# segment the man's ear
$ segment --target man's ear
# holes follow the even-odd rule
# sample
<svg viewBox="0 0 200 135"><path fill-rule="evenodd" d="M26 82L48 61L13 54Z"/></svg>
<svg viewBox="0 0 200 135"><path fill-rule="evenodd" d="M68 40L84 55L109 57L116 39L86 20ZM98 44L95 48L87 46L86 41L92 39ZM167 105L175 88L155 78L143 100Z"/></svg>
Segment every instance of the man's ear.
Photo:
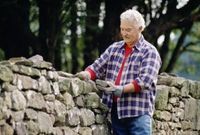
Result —
<svg viewBox="0 0 200 135"><path fill-rule="evenodd" d="M141 27L140 25L139 29L142 33L143 30L142 25Z"/></svg>

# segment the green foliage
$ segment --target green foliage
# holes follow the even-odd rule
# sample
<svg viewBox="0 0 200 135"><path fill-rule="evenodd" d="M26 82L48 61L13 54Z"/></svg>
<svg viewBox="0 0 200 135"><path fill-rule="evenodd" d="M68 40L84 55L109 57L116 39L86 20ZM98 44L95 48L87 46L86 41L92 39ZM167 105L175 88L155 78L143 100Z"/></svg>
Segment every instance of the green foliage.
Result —
<svg viewBox="0 0 200 135"><path fill-rule="evenodd" d="M200 59L199 53L200 51L200 24L198 18L200 9L196 6L200 4L199 0L190 0L182 4L183 1L170 1L172 0L160 1L153 0L145 1L133 0L121 1L117 1L113 0L107 1L91 0L93 1L77 0L50 0L46 1L34 0L18 2L0 2L1 9L5 9L1 13L4 15L0 21L1 26L5 26L0 31L0 37L4 37L4 35L8 35L5 39L10 39L10 31L16 30L14 32L25 37L19 36L23 39L26 38L23 48L27 46L28 54L40 53L45 58L49 58L55 65L60 64L58 67L62 70L69 72L76 72L73 70L83 70L83 67L99 56L99 51L103 52L103 50L111 43L118 40L120 36L118 23L120 14L123 11L128 8L136 7L144 16L148 28L143 33L145 38L161 50L164 54L162 58L167 61L163 65L165 70L170 64L172 65L169 71L173 68L175 73L194 76L198 74ZM0 61L5 58L4 52L8 58L14 54L15 49L9 49L12 48L16 48L12 42L5 41L6 45L2 47L3 51L0 49ZM177 55L180 51L180 58L177 59L176 55L173 53L182 34L189 24L193 24L192 28L183 39L181 43L181 47L177 50ZM156 44L158 38L162 35L168 36L168 32L170 35L170 40L164 40L167 47L161 44ZM5 25L3 20L15 20L20 23L15 27L11 22L10 26ZM20 53L16 53L16 55L25 54L20 47ZM27 22L28 20L22 20L29 17L29 23L22 24L21 22ZM22 13L19 18L15 15ZM39 19L39 15L42 15L43 19ZM29 13L23 14L24 11L29 11ZM18 47L20 43L14 43ZM9 33L5 34L5 31L9 31ZM20 30L22 26L24 31ZM16 37L14 33L12 37ZM17 37L15 41L19 41ZM57 16L51 16L52 14ZM77 67L73 67L74 64Z"/></svg>
<svg viewBox="0 0 200 135"><path fill-rule="evenodd" d="M199 42L200 36L200 23L195 23L192 29L189 34L188 34L186 39L184 43L183 49L184 49L181 56L179 58L177 62L173 71L171 72L174 72L178 74L187 78L198 80L200 80L200 54L200 40Z"/></svg>
<svg viewBox="0 0 200 135"><path fill-rule="evenodd" d="M30 9L30 13L29 17L30 23L30 28L32 32L36 35L38 35L39 25L39 19L38 21L39 17L39 9L35 0L30 0L30 5L31 3Z"/></svg>
<svg viewBox="0 0 200 135"><path fill-rule="evenodd" d="M0 48L0 61L4 60L5 59L5 55L3 50Z"/></svg>
<svg viewBox="0 0 200 135"><path fill-rule="evenodd" d="M173 71L171 71L181 76L195 80L200 80L200 55L196 54L198 53L193 53L190 52L182 54L180 58L178 60Z"/></svg>

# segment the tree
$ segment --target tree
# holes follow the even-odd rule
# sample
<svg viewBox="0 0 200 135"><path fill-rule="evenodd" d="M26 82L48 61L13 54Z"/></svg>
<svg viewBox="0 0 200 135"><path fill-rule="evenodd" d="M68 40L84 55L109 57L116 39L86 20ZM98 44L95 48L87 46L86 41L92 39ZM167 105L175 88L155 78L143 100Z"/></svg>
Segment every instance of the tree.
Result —
<svg viewBox="0 0 200 135"><path fill-rule="evenodd" d="M39 33L38 37L40 42L40 45L37 53L41 54L46 60L52 62L54 65L55 67L56 60L55 62L56 51L55 51L58 46L59 49L58 38L58 37L61 31L61 21L59 17L60 17L62 10L62 8L63 0L38 0L37 2L39 9Z"/></svg>
<svg viewBox="0 0 200 135"><path fill-rule="evenodd" d="M98 25L99 21L100 7L101 1L99 0L86 0L86 11L85 26L84 41L85 47L83 53L84 51L84 67L86 67L94 61L97 56L96 53L99 40L98 38L99 34L99 27Z"/></svg>
<svg viewBox="0 0 200 135"><path fill-rule="evenodd" d="M193 43L193 38L188 38L192 41L185 40L191 35L191 31L200 19L200 0L189 0L182 4L176 0L164 0L160 1L152 0L147 0L143 1L137 0L128 0L124 1L116 0L107 0L103 1L97 0L36 0L4 0L0 2L0 43L0 47L4 52L6 60L11 57L21 56L28 57L35 54L39 54L43 56L45 60L52 62L58 70L66 69L68 71L74 73L83 69L94 61L98 56L101 53L113 42L121 39L119 27L120 21L120 14L125 10L133 7L139 10L144 16L147 23L147 27L143 33L144 37L154 45L160 52L163 63L162 71L171 72L174 68L176 62L180 55L192 48L189 46L197 46L199 43L199 37ZM170 36L174 34L177 40L173 40ZM158 42L163 37L164 37L162 42ZM66 67L70 65L70 70ZM36 26L33 30L32 25Z"/></svg>
<svg viewBox="0 0 200 135"><path fill-rule="evenodd" d="M1 1L0 4L0 27L1 25L0 34L0 41L1 47L4 51L5 57L6 59L12 57L16 57L22 56L27 57L29 54L29 48L28 44L30 44L29 40L28 42L29 36L29 31L30 33L29 24L29 19L28 21L29 13L29 9L30 5L29 1L25 0L18 1L12 0L8 0L10 1Z"/></svg>
<svg viewBox="0 0 200 135"><path fill-rule="evenodd" d="M103 32L101 39L105 39L101 44L105 48L109 45L111 41L120 39L119 35L119 31L117 28L120 26L115 22L119 22L119 16L121 12L126 9L123 7L135 7L143 14L145 19L148 24L144 32L145 38L158 48L163 62L163 66L161 71L165 71L169 72L173 69L176 62L178 58L180 50L181 50L184 44L183 43L194 23L200 21L200 1L196 0L191 0L181 7L176 7L180 4L175 0L164 0L159 3L155 3L157 2L152 0L144 1L126 1L126 3L122 3L121 1L114 1L109 0L105 1L106 7L106 16L104 22L104 27ZM171 50L169 50L170 42L170 35L177 29L181 30L182 34L179 38L179 40L176 44L172 54L170 58L166 60L166 56L170 54ZM162 35L164 35L164 40L162 44L158 46L158 38ZM115 11L115 7L111 6L114 2L116 3L117 11ZM118 6L119 5L123 5L122 7Z"/></svg>

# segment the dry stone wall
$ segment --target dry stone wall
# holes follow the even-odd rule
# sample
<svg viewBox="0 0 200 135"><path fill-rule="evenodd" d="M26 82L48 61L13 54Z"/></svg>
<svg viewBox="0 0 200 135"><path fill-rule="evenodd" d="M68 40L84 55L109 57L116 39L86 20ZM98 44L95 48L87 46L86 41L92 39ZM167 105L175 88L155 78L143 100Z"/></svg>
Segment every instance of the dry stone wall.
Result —
<svg viewBox="0 0 200 135"><path fill-rule="evenodd" d="M82 81L70 74L61 71L57 71L53 68L51 63L44 61L42 57L37 55L27 59L23 57L17 58L12 58L6 61L1 61L0 64L0 135L109 135L110 132L107 120L105 115L108 110L106 106L101 103L100 94L97 89L95 83L91 81ZM159 76L157 87L157 92L155 106L155 112L153 118L153 135L200 135L200 82L189 80L164 73Z"/></svg>
<svg viewBox="0 0 200 135"><path fill-rule="evenodd" d="M157 93L155 105L155 108L153 124L154 125L153 132L155 135L200 135L200 82L196 81L188 80L184 78L173 76L171 76L165 73L163 73L159 76L158 80L157 89Z"/></svg>
<svg viewBox="0 0 200 135"><path fill-rule="evenodd" d="M108 109L101 103L96 86L93 81L86 82L73 77L72 75L64 72L55 71L51 63L44 61L42 57L37 55L27 59L22 57L20 58L13 58L7 61L0 62L0 135L104 135L109 134L105 117L103 115Z"/></svg>

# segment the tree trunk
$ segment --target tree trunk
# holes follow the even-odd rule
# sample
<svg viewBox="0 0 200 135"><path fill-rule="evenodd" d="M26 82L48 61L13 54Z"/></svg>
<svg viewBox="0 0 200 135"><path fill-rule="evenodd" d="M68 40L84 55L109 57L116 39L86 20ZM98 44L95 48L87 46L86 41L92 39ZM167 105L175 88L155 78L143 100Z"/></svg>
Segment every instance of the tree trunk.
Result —
<svg viewBox="0 0 200 135"><path fill-rule="evenodd" d="M71 47L72 63L72 73L76 73L79 66L78 59L79 56L77 44L77 8L76 4L71 4L70 17L71 15L71 23L70 27L71 33Z"/></svg>
<svg viewBox="0 0 200 135"><path fill-rule="evenodd" d="M160 54L162 62L161 71L163 71L165 66L166 66L166 65L168 61L167 62L167 57L169 50L170 35L171 31L170 30L166 31L165 36L165 37L164 41L160 50Z"/></svg>
<svg viewBox="0 0 200 135"><path fill-rule="evenodd" d="M97 50L97 46L99 46L98 38L97 38L99 35L99 30L100 32L98 25L99 19L100 7L101 1L99 0L86 0L86 6L87 4L86 10L86 14L87 14L85 22L85 28L86 30L84 35L85 39L84 42L85 46L84 51L84 68L85 68L89 65L97 58L97 53L96 55Z"/></svg>
<svg viewBox="0 0 200 135"><path fill-rule="evenodd" d="M16 1L5 1L1 2L2 5L0 9L0 27L1 25L0 34L0 38L1 48L4 50L6 59L13 57L19 57L23 56L25 57L29 57L29 48L28 43L25 37L26 37L26 33L29 29L29 10L30 4L28 0L22 0L17 3Z"/></svg>
<svg viewBox="0 0 200 135"><path fill-rule="evenodd" d="M171 72L174 67L179 55L180 55L181 51L180 51L184 44L184 41L187 35L191 29L191 28L193 24L191 21L190 24L188 24L186 28L183 30L181 35L174 50L173 51L172 56L167 67L165 71L167 72Z"/></svg>
<svg viewBox="0 0 200 135"><path fill-rule="evenodd" d="M104 28L102 33L100 37L100 46L98 46L98 51L99 49L100 53L104 52L107 47L112 43L115 41L120 39L119 31L120 19L120 15L123 11L124 9L122 7L123 5L121 0L106 0L105 3L105 10L106 12L104 20ZM115 3L114 5L112 4Z"/></svg>
<svg viewBox="0 0 200 135"><path fill-rule="evenodd" d="M59 19L60 13L61 15L62 3L64 1L60 0L38 0L39 14L39 21L40 25L39 30L39 37L41 44L41 46L38 50L40 51L38 53L42 54L42 55L46 61L51 61L56 68L55 53L57 51L55 51L58 44L57 45L58 36L61 30L61 23ZM60 48L59 46L58 48Z"/></svg>
<svg viewBox="0 0 200 135"><path fill-rule="evenodd" d="M186 20L184 19L191 15L192 10L193 10L199 6L200 2L199 0L192 0L188 1L187 5L180 9L176 9L176 1L171 0L168 2L167 9L167 13L165 14L161 14L159 18L158 19L154 18L147 27L145 31L144 32L145 37L153 44L158 44L156 43L159 36L163 34L168 30L173 29L179 27L179 28L183 28L186 26L181 26ZM181 27L178 26L180 25Z"/></svg>

